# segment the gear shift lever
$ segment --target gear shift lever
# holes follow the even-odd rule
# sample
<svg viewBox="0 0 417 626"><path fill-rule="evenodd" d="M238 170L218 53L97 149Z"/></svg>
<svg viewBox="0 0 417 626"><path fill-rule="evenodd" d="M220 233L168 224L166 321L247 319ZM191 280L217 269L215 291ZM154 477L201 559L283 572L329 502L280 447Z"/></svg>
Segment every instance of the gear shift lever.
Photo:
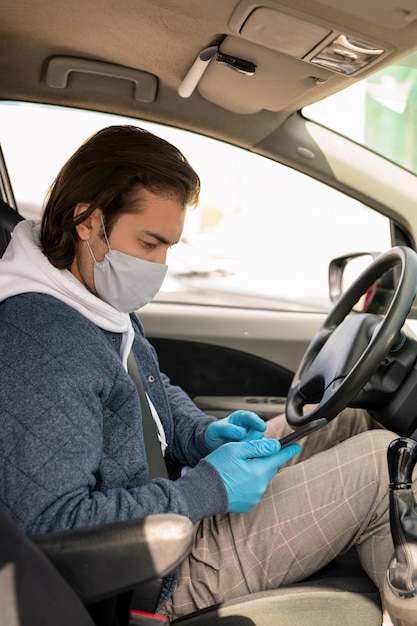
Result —
<svg viewBox="0 0 417 626"><path fill-rule="evenodd" d="M412 487L412 474L417 461L417 440L403 437L392 441L388 448L387 457L390 482L389 496L390 500L390 516L391 532L394 544L394 555L388 567L384 590L384 600L393 623L397 626L411 626L417 624L417 506Z"/></svg>

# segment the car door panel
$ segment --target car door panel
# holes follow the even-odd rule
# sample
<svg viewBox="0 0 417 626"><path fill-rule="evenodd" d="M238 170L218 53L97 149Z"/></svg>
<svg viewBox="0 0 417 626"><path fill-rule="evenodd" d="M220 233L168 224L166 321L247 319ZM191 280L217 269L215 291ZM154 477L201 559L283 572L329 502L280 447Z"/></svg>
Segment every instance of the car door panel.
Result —
<svg viewBox="0 0 417 626"><path fill-rule="evenodd" d="M267 419L283 411L285 404L285 397L295 369L311 338L323 319L321 314L292 313L241 309L198 307L152 303L139 313L147 335L157 352L161 368L170 378L172 383L181 385L201 408L211 414L221 416L241 408L255 411Z"/></svg>

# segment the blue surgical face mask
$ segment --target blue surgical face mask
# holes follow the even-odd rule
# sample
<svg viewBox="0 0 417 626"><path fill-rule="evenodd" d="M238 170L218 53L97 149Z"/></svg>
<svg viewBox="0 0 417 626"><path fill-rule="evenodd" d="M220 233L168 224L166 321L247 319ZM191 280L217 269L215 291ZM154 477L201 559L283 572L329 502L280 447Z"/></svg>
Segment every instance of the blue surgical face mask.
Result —
<svg viewBox="0 0 417 626"><path fill-rule="evenodd" d="M94 261L94 280L97 293L103 300L121 312L128 313L136 311L150 302L160 290L168 268L166 264L147 261L110 248L105 228L103 223L105 237L109 250L102 261L96 261L88 240L86 243Z"/></svg>

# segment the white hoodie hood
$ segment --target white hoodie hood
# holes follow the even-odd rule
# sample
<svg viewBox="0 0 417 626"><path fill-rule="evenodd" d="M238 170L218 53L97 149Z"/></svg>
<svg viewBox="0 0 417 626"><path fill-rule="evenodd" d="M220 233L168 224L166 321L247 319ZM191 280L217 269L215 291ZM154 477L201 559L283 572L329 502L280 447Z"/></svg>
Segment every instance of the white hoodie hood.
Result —
<svg viewBox="0 0 417 626"><path fill-rule="evenodd" d="M42 251L40 245L40 222L36 220L23 220L15 227L12 239L0 261L0 301L19 294L32 292L48 294L55 297L75 309L96 325L104 330L122 334L121 357L124 365L127 370L127 358L133 342L134 332L129 315L118 311L108 304L88 291L74 275L68 270L59 270L52 265Z"/></svg>

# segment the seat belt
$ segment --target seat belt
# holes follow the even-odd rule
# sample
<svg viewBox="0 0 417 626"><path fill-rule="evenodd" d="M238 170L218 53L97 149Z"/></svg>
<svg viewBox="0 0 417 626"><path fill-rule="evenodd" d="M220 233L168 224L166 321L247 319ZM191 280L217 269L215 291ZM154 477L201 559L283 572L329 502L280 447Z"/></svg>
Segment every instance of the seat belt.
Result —
<svg viewBox="0 0 417 626"><path fill-rule="evenodd" d="M128 356L127 362L129 375L135 383L138 391L142 414L142 422L146 454L149 468L149 479L160 477L169 478L165 460L162 454L160 443L157 434L157 430L155 421L152 415L150 407L143 384L142 379L133 350L131 350Z"/></svg>
<svg viewBox="0 0 417 626"><path fill-rule="evenodd" d="M140 401L142 416L142 423L146 455L149 469L149 479L161 477L165 478L169 478L166 464L162 453L157 431L156 423L153 417L143 384L142 379L133 350L131 349L127 361L128 372L137 387ZM130 609L143 611L154 614L156 610L163 585L163 579L156 579L141 585L132 592L130 600Z"/></svg>

